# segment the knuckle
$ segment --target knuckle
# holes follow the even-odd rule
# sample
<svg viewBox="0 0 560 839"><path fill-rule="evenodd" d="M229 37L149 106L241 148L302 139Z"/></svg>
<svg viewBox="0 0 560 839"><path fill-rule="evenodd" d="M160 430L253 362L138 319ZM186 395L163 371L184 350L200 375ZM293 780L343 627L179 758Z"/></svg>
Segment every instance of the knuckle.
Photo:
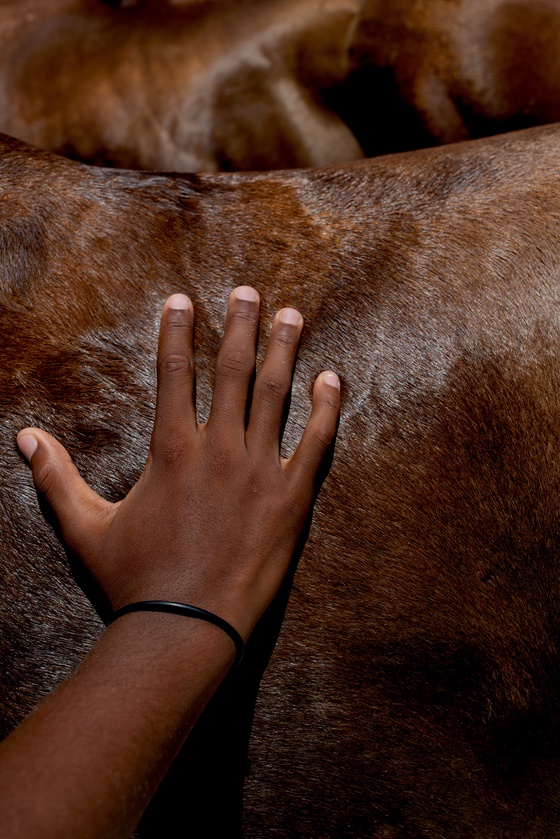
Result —
<svg viewBox="0 0 560 839"><path fill-rule="evenodd" d="M253 366L253 360L243 351L230 349L225 353L221 353L218 358L217 365L217 369L218 373L228 376L246 376L252 372Z"/></svg>
<svg viewBox="0 0 560 839"><path fill-rule="evenodd" d="M257 311L249 304L239 306L232 310L229 316L229 321L236 322L255 324L257 319Z"/></svg>
<svg viewBox="0 0 560 839"><path fill-rule="evenodd" d="M317 448L324 450L328 449L333 439L333 435L325 428L318 427L312 430L312 439Z"/></svg>
<svg viewBox="0 0 560 839"><path fill-rule="evenodd" d="M309 501L306 497L302 497L301 493L296 493L294 490L285 495L284 499L285 517L296 521L300 520L306 514L309 507Z"/></svg>
<svg viewBox="0 0 560 839"><path fill-rule="evenodd" d="M231 466L232 458L232 446L226 440L213 436L209 436L207 440L207 446L206 448L208 461L211 470L219 475L228 472Z"/></svg>
<svg viewBox="0 0 560 839"><path fill-rule="evenodd" d="M340 407L340 403L338 399L327 394L323 396L322 401L324 406L325 406L331 411L338 413Z"/></svg>
<svg viewBox="0 0 560 839"><path fill-rule="evenodd" d="M189 320L186 311L179 309L173 309L169 311L167 318L167 327L170 331L177 332L186 332L189 328Z"/></svg>
<svg viewBox="0 0 560 839"><path fill-rule="evenodd" d="M286 349L293 350L294 345L296 344L297 332L293 329L284 327L275 332L271 338L272 343L282 349Z"/></svg>
<svg viewBox="0 0 560 839"><path fill-rule="evenodd" d="M158 361L158 373L165 375L190 375L193 371L193 360L189 355L175 352L176 353L169 353Z"/></svg>
<svg viewBox="0 0 560 839"><path fill-rule="evenodd" d="M166 441L159 446L157 458L164 467L175 467L181 463L185 455L185 446L180 441Z"/></svg>
<svg viewBox="0 0 560 839"><path fill-rule="evenodd" d="M57 484L58 472L55 466L52 462L48 461L35 468L34 477L35 485L40 492L48 496L53 494Z"/></svg>
<svg viewBox="0 0 560 839"><path fill-rule="evenodd" d="M266 401L272 401L276 402L284 400L289 390L289 384L278 377L270 376L266 376L260 378L258 385L258 396Z"/></svg>

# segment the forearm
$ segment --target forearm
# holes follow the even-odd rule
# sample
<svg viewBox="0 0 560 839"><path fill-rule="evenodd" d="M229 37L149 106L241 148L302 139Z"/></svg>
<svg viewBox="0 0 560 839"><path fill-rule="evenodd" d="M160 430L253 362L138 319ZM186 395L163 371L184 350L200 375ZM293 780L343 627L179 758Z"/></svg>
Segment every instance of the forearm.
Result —
<svg viewBox="0 0 560 839"><path fill-rule="evenodd" d="M86 839L129 837L149 800L203 708L232 663L235 653L231 640L215 626L177 616L135 612L112 624L72 677L49 696L0 747L0 821L5 839L59 839L77 836Z"/></svg>

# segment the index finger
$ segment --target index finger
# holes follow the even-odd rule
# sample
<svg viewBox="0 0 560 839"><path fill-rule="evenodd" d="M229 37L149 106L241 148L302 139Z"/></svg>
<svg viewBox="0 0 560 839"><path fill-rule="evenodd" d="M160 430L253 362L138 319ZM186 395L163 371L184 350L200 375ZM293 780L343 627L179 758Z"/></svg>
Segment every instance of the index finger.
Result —
<svg viewBox="0 0 560 839"><path fill-rule="evenodd" d="M194 310L190 300L185 294L174 294L167 299L162 313L158 345L157 374L157 392L156 415L152 443L155 449L171 444L176 451L181 442L186 443L189 435L196 431L196 413L194 403L194 365L193 342Z"/></svg>

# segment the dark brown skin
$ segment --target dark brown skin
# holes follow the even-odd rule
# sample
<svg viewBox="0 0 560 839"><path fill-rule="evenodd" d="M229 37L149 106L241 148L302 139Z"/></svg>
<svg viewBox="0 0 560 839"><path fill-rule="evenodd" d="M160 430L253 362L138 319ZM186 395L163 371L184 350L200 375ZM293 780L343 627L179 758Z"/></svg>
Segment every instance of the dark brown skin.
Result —
<svg viewBox="0 0 560 839"><path fill-rule="evenodd" d="M230 297L225 333L217 361L211 414L204 427L197 424L194 396L193 307L187 295L173 294L164 307L159 340L156 418L145 471L126 497L114 505L100 497L83 481L65 449L51 436L36 427L19 432L18 445L30 462L36 488L55 515L65 542L95 579L113 611L129 604L152 599L194 603L224 618L247 639L279 589L311 507L319 467L335 433L339 409L339 380L330 370L315 381L312 413L293 458L280 458L280 427L303 321L296 309L282 309L273 323L266 356L252 390L248 423L247 404L254 369L259 307L258 292L242 285ZM159 783L231 664L234 644L220 628L181 616L140 612L121 616L108 629L77 671L30 715L0 746L0 813L3 837L44 839L129 837Z"/></svg>
<svg viewBox="0 0 560 839"><path fill-rule="evenodd" d="M153 418L155 312L169 293L184 290L195 303L198 420L209 417L213 364L230 289L244 283L258 288L263 302L263 331L278 308L295 307L305 319L283 452L292 453L307 420L309 383L327 366L341 372L343 407L333 464L315 508L313 528L298 567L287 615L259 696L249 751L252 769L245 782L244 819L247 837L432 837L490 839L547 839L558 830L557 796L560 771L559 667L560 341L557 313L560 300L560 200L554 174L560 167L560 130L550 127L483 141L318 171L174 178L90 169L4 141L0 161L2 398L2 540L0 621L3 719L6 732L83 657L103 627L78 585L89 587L39 511L29 471L15 445L14 436L25 425L40 426L63 442L87 482L111 502L122 498L143 472ZM188 819L191 836L238 836L251 703L281 618L285 590L253 632L245 663L228 679L199 722L140 827L143 836L173 835L175 818Z"/></svg>

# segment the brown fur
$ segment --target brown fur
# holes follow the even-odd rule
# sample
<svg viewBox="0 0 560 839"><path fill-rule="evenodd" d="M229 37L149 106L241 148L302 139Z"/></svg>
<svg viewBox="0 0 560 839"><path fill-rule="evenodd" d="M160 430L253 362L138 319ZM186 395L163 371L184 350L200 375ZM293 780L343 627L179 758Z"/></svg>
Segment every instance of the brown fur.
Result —
<svg viewBox="0 0 560 839"><path fill-rule="evenodd" d="M560 0L392 0L388 3L370 0L365 5L353 48L354 69L339 98L345 115L367 154L454 142L560 120L560 60L558 50L560 35ZM364 107L358 110L359 102L370 102L369 116Z"/></svg>
<svg viewBox="0 0 560 839"><path fill-rule="evenodd" d="M89 162L123 167L181 171L258 169L327 165L363 157L360 146L347 126L324 101L324 93L343 81L349 71L349 49L361 5L359 0L261 0L257 2L173 2L166 0L133 3L103 2L99 0L11 0L0 8L0 130L50 150Z"/></svg>
<svg viewBox="0 0 560 839"><path fill-rule="evenodd" d="M88 481L109 498L121 497L142 469L153 415L154 356L159 310L167 293L183 289L193 297L197 314L198 392L202 419L208 412L213 363L229 290L238 283L253 283L265 299L265 328L274 309L287 304L299 307L307 319L284 446L292 447L308 413L310 381L319 370L331 366L343 376L343 410L333 466L317 505L311 536L300 563L287 616L258 700L244 798L247 837L550 839L560 824L559 664L560 354L560 200L555 173L560 167L560 130L553 127L462 145L316 171L175 177L89 169L3 138L0 156L0 330L3 356L0 385L2 440L0 651L3 731L7 732L77 662L102 628L52 530L40 515L29 472L14 443L16 430L37 423L65 442ZM232 675L189 745L190 751L144 821L144 836L175 836L174 813L189 821L192 835L237 836L250 704L278 617L272 612L256 635L245 668Z"/></svg>
<svg viewBox="0 0 560 839"><path fill-rule="evenodd" d="M8 0L0 6L0 130L49 150L88 162L130 168L184 171L255 170L337 164L367 156L463 140L560 120L560 0L328 0L214 0L202 3L195 0Z"/></svg>
<svg viewBox="0 0 560 839"><path fill-rule="evenodd" d="M0 130L49 150L92 163L131 168L184 171L247 170L328 165L374 155L473 138L560 120L560 0L316 0L135 0L6 0L0 7Z"/></svg>

